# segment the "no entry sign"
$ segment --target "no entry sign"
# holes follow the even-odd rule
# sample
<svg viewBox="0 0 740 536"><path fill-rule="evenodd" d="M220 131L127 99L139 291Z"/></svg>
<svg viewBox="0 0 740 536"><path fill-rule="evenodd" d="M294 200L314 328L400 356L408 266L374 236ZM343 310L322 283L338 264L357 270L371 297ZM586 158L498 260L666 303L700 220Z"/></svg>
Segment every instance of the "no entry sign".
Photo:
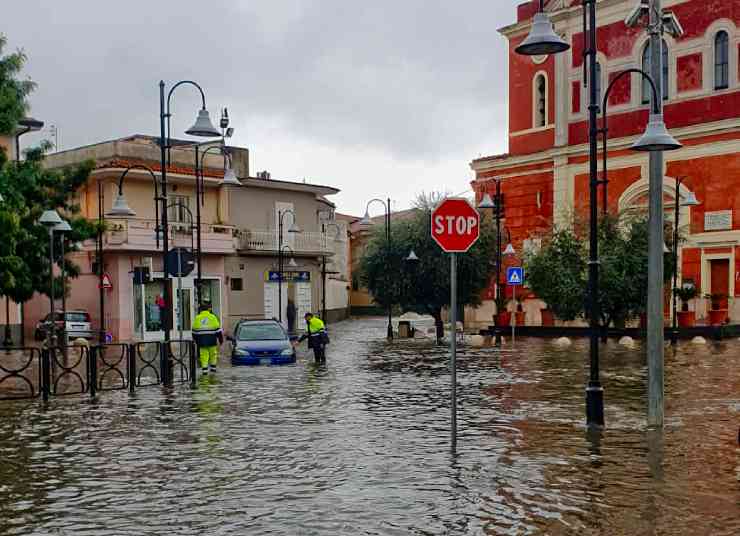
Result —
<svg viewBox="0 0 740 536"><path fill-rule="evenodd" d="M478 213L466 199L450 198L443 201L431 214L431 233L433 238L445 252L454 253L466 253L474 243L478 240L480 232L480 217Z"/></svg>

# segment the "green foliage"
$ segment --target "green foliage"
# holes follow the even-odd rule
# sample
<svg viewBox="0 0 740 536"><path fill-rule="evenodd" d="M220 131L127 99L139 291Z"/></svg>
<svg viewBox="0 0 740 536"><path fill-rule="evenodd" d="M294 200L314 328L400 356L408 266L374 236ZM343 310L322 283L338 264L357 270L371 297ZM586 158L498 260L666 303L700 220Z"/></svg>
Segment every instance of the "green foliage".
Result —
<svg viewBox="0 0 740 536"><path fill-rule="evenodd" d="M600 220L598 227L599 247L599 306L603 325L622 325L628 320L635 318L647 309L648 223L645 218L606 216ZM562 320L571 320L586 316L587 305L589 241L582 231L556 228L546 240L540 251L528 255L525 261L528 281L533 291L546 302L555 315ZM665 282L669 282L673 271L672 255L664 255ZM666 238L672 247L670 233L666 232Z"/></svg>
<svg viewBox="0 0 740 536"><path fill-rule="evenodd" d="M2 53L7 43L6 37L0 33L0 134L7 135L13 134L18 124L19 120L23 118L28 109L27 98L36 85L29 80L18 80L18 76L22 69L26 60L25 55L21 50L3 57Z"/></svg>
<svg viewBox="0 0 740 536"><path fill-rule="evenodd" d="M563 320L573 320L582 315L584 311L585 290L587 283L587 252L583 243L575 233L568 229L555 229L538 252L525 256L525 267L528 284L537 296L548 304L554 315Z"/></svg>
<svg viewBox="0 0 740 536"><path fill-rule="evenodd" d="M371 294L377 304L386 307L390 305L400 305L404 310L431 315L440 323L442 309L450 305L450 256L442 251L431 237L431 205L442 196L434 195L420 197L418 211L413 217L399 221L393 221L391 227L391 242L389 247L383 226L376 226L360 265L361 281ZM480 305L482 292L489 284L495 249L495 226L484 218L481 225L481 237L468 253L458 255L458 302L462 305ZM412 249L417 255L420 261L410 262L405 260Z"/></svg>
<svg viewBox="0 0 740 536"><path fill-rule="evenodd" d="M43 167L43 147L28 151L26 160L21 162L0 161L0 192L4 200L0 205L0 223L2 231L0 246L0 295L8 296L18 304L29 300L35 292L49 294L49 253L48 230L37 221L45 209L56 209L69 223L74 231L66 234L65 248L67 252L75 251L77 243L96 235L96 225L79 216L80 208L74 202L77 190L86 183L93 168L92 162L59 170L48 170ZM69 278L79 275L79 268L67 260L64 265ZM56 235L55 254L55 263L61 267L60 244L61 236ZM61 292L61 280L56 280L55 293Z"/></svg>
<svg viewBox="0 0 740 536"><path fill-rule="evenodd" d="M694 285L687 286L676 288L676 295L681 301L684 308L687 308L690 301L696 298L699 294L698 290Z"/></svg>

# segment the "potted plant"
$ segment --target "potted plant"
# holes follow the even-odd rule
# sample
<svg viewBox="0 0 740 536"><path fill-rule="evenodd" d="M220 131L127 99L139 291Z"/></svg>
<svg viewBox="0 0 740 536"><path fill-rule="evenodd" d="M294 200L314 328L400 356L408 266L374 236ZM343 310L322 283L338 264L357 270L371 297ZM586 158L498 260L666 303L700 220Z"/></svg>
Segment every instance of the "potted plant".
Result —
<svg viewBox="0 0 740 536"><path fill-rule="evenodd" d="M677 312L677 322L679 327L683 328L694 327L696 320L696 315L695 311L689 311L689 302L698 296L698 291L694 285L688 285L680 288L676 289L676 298L681 300L682 305L681 310Z"/></svg>
<svg viewBox="0 0 740 536"><path fill-rule="evenodd" d="M509 302L509 299L502 295L497 297L494 301L496 306L496 311L495 322L496 326L501 327L506 327L510 326L511 320L511 314L507 311L507 306Z"/></svg>
<svg viewBox="0 0 740 536"><path fill-rule="evenodd" d="M525 313L523 309L523 304L525 297L522 295L517 295L515 300L516 302L516 326L524 326L526 319Z"/></svg>
<svg viewBox="0 0 740 536"><path fill-rule="evenodd" d="M728 310L721 308L722 302L727 296L723 294L708 294L704 297L710 300L711 309L709 311L709 323L713 326L718 326L726 323L728 315Z"/></svg>
<svg viewBox="0 0 740 536"><path fill-rule="evenodd" d="M546 302L541 310L541 320L542 326L549 327L554 326L554 314Z"/></svg>

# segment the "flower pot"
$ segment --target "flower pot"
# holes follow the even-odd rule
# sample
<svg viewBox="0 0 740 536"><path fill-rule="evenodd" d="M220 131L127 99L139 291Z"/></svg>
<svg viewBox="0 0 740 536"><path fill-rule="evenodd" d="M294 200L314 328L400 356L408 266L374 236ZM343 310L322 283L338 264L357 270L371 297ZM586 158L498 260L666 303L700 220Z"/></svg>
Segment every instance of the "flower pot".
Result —
<svg viewBox="0 0 740 536"><path fill-rule="evenodd" d="M548 309L542 309L541 312L542 326L549 327L554 326L554 315L552 311Z"/></svg>
<svg viewBox="0 0 740 536"><path fill-rule="evenodd" d="M690 328L695 326L696 322L696 313L693 311L677 311L677 321L678 327L683 328Z"/></svg>
<svg viewBox="0 0 740 536"><path fill-rule="evenodd" d="M496 315L496 325L499 327L506 327L510 326L511 322L511 313L507 312L502 312Z"/></svg>
<svg viewBox="0 0 740 536"><path fill-rule="evenodd" d="M523 311L520 311L516 312L516 326L524 326L525 324L526 317L526 313Z"/></svg>
<svg viewBox="0 0 740 536"><path fill-rule="evenodd" d="M728 317L728 309L713 309L709 311L709 321L710 325L714 326L718 326L724 324Z"/></svg>

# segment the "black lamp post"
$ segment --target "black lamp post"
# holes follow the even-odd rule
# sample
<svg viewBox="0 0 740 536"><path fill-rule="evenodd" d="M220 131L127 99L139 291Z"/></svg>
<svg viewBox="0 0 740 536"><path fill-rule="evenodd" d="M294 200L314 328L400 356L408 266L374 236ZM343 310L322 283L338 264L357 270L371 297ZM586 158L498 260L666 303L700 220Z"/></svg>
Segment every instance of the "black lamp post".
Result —
<svg viewBox="0 0 740 536"><path fill-rule="evenodd" d="M689 192L685 200L681 203L680 187L686 177L676 177L675 198L675 202L674 211L675 209L673 236L673 246L672 250L673 258L673 279L672 283L673 291L672 316L671 344L676 346L678 337L677 320L677 308L678 288L677 284L678 274L678 251L680 216L680 210L681 206L687 207L696 206L700 204L693 192Z"/></svg>
<svg viewBox="0 0 740 536"><path fill-rule="evenodd" d="M196 214L195 218L196 234L196 253L197 263L196 296L198 307L202 306L202 239L201 216L201 208L205 203L205 179L203 170L204 166L205 158L209 152L215 150L220 151L224 158L224 176L222 184L230 186L240 186L241 184L232 168L230 156L222 140L221 144L208 146L201 153L200 150L201 145L196 144L195 148L196 200Z"/></svg>
<svg viewBox="0 0 740 536"><path fill-rule="evenodd" d="M288 264L292 268L298 267L295 258L295 251L288 245L280 245L278 252L278 276L279 280L278 283L280 287L279 294L279 302L281 302L282 296L282 291L281 289L284 278L284 251L288 250L291 254L291 259ZM279 306L280 312L280 316L279 321L282 325L282 305Z"/></svg>
<svg viewBox="0 0 740 536"><path fill-rule="evenodd" d="M385 212L385 226L386 240L388 252L388 259L390 259L392 253L391 244L391 234L390 230L391 218L391 201L389 197L386 202L378 198L368 201L366 208L366 212L360 223L363 225L371 225L372 223L369 214L369 208L372 203L380 203L384 206ZM389 299L387 307L388 320L387 333L388 340L393 340L392 313L392 300ZM386 287L390 294L390 279L391 277L390 270L386 270Z"/></svg>
<svg viewBox="0 0 740 536"><path fill-rule="evenodd" d="M282 300L283 272L283 252L284 248L283 243L284 218L286 214L291 214L292 218L292 222L288 230L289 233L300 233L301 229L296 225L296 214L294 210L290 209L285 209L287 210L278 211L278 274L279 278L278 285L278 307L279 311L278 320L282 325L282 311L283 313ZM290 246L285 246L285 248L292 249Z"/></svg>
<svg viewBox="0 0 740 536"><path fill-rule="evenodd" d="M501 178L494 178L496 187L495 192L494 199L491 199L490 195L486 193L477 207L480 209L492 209L494 214L496 224L497 236L496 263L496 283L494 289L494 298L497 303L501 296L501 266L502 262L501 241L501 219L504 214L504 197L501 191ZM497 319L494 317L494 333L496 346L501 346L502 342L502 337ZM497 315L503 311L496 310Z"/></svg>
<svg viewBox="0 0 740 536"><path fill-rule="evenodd" d="M16 165L21 161L20 144L20 137L30 132L37 131L43 128L45 122L30 118L24 118L19 121L19 126L23 128L15 134L15 159ZM5 296L6 315L6 319L3 346L7 347L11 347L13 343L10 325L10 296ZM23 338L23 329L21 329L21 338Z"/></svg>
<svg viewBox="0 0 740 536"><path fill-rule="evenodd" d="M154 188L155 226L155 237L157 250L159 248L160 226L159 215L160 203L164 199L159 195L158 182L155 174L152 169L144 165L134 165L126 168L118 178L117 195L107 216L126 218L136 216L135 211L129 207L124 195L123 188L124 182L129 172L133 170L143 170L150 175ZM97 252L98 267L99 305L100 322L99 329L99 340L102 345L106 339L105 325L104 270L104 229L105 215L103 211L103 183L98 181L98 216L99 220ZM166 258L166 251L163 246L163 258ZM162 208L166 213L166 208Z"/></svg>
<svg viewBox="0 0 740 536"><path fill-rule="evenodd" d="M329 272L327 270L327 260L326 251L323 252L322 259L322 315L321 319L326 323L327 322L326 287L327 276L329 273L334 274L339 273L335 271ZM324 241L324 250L326 250L327 242L327 235L326 233L327 227L334 227L336 233L335 238L338 238L341 231L340 226L332 222L327 223L322 221L322 233Z"/></svg>
<svg viewBox="0 0 740 536"><path fill-rule="evenodd" d="M586 389L586 403L587 425L604 426L604 413L603 390L600 382L599 365L599 298L598 213L598 187L601 182L598 177L598 122L599 102L598 87L595 81L597 77L596 0L583 0L582 4L584 9L583 24L584 45L583 58L588 72L589 92L589 159L590 193L589 286L588 290L590 334L590 372L588 385ZM540 11L535 15L530 35L516 48L516 52L523 55L540 55L561 53L571 47L555 33L551 22L544 12L544 1L540 0ZM649 124L644 135L632 146L632 150L647 151L658 151L680 148L680 144L668 134L660 113L660 106L655 85L651 78L641 71L633 69L620 73L620 77L630 72L638 72L649 81L654 94L652 111Z"/></svg>
<svg viewBox="0 0 740 536"><path fill-rule="evenodd" d="M193 81L185 80L175 83L165 97L165 82L161 80L159 84L160 94L160 148L162 215L164 286L165 312L164 317L164 337L165 343L162 347L163 356L161 361L167 364L166 379L165 383L170 384L172 363L166 349L169 345L172 323L172 314L173 306L168 263L169 239L168 215L166 210L167 200L167 169L169 161L170 137L171 101L174 90L183 85L190 85L196 88L200 93L202 105L195 122L185 133L192 136L213 138L220 137L221 133L211 122L206 106L205 95L200 85Z"/></svg>

